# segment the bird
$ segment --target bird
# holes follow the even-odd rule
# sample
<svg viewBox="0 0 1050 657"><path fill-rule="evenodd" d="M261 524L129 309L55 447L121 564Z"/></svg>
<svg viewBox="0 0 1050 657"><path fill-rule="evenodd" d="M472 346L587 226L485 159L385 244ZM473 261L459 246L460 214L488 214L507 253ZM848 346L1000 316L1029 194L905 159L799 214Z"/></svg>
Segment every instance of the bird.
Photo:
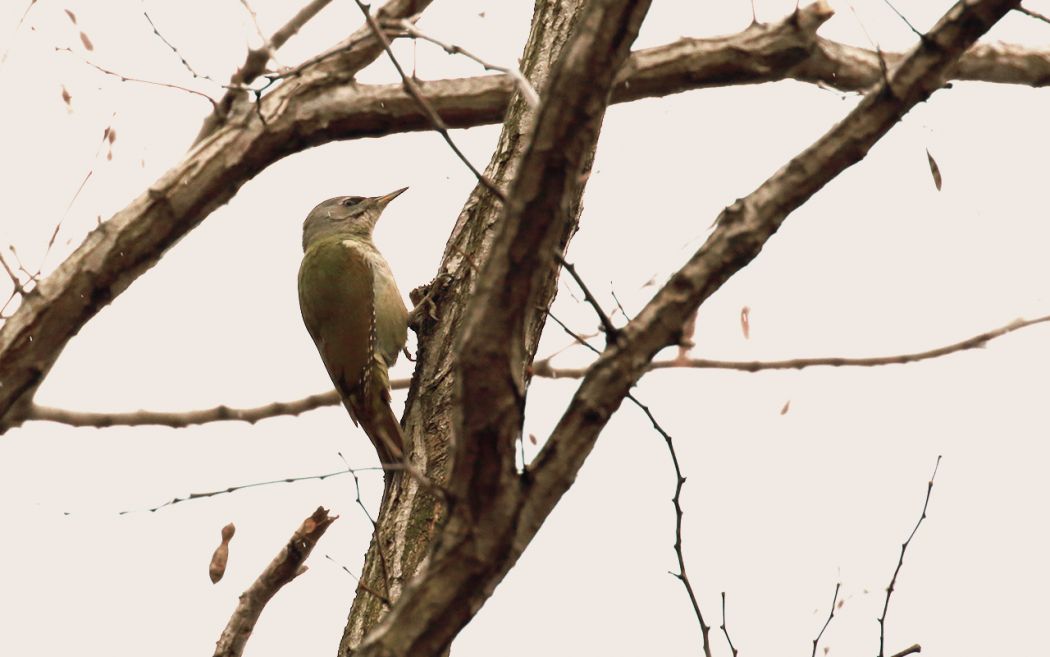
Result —
<svg viewBox="0 0 1050 657"><path fill-rule="evenodd" d="M362 428L375 447L382 465L390 465L402 462L405 442L402 428L390 405L391 398L388 372L407 342L408 311L388 263L373 242L373 229L387 205L408 187L378 197L340 196L328 199L315 206L304 221L302 243L304 254L298 273L298 294L303 321L351 419Z"/></svg>

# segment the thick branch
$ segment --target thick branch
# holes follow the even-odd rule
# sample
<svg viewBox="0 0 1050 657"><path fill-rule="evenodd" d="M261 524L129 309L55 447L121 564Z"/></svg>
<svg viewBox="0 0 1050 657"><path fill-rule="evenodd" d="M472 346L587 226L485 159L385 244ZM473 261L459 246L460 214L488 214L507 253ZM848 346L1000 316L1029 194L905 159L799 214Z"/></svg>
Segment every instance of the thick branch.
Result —
<svg viewBox="0 0 1050 657"><path fill-rule="evenodd" d="M0 329L0 433L22 421L30 399L69 339L103 307L160 258L163 252L231 197L244 182L284 156L329 141L428 129L428 121L399 85L353 85L352 73L381 51L367 35L334 58L320 60L302 69L291 84L281 86L261 101L269 126L261 126L252 112L217 132L135 201L90 235ZM823 14L812 5L780 23L752 27L738 35L717 39L690 39L636 53L619 76L612 99L617 102L705 87L793 78L853 89L865 88L879 79L877 56L872 52L829 42L814 36ZM515 86L506 75L427 82L421 87L444 121L453 127L467 127L501 120ZM950 70L955 78L1042 86L1050 83L1050 53L1002 45L979 45ZM350 67L337 74L328 71L336 59Z"/></svg>
<svg viewBox="0 0 1050 657"><path fill-rule="evenodd" d="M332 0L312 0L295 14L288 22L275 32L268 42L248 51L244 62L231 77L226 92L216 105L213 112L205 120L194 143L198 143L212 134L228 120L237 100L248 98L244 88L266 72L266 67L273 53L278 50L308 22L329 4ZM329 49L326 53L339 53L342 65L340 70L354 73L376 58L382 50L380 44L371 38L369 28L365 25L343 42ZM391 0L378 11L381 16L392 18L402 18L419 13L433 0Z"/></svg>
<svg viewBox="0 0 1050 657"><path fill-rule="evenodd" d="M1017 0L965 0L956 4L886 78L843 120L746 197L726 208L717 219L717 227L704 244L622 331L622 342L609 346L589 372L531 469L535 480L529 502L532 522L522 523L523 529L541 523L563 492L568 488L605 424L660 349L680 342L681 328L687 317L731 276L755 258L786 217L841 172L864 157L870 148L910 109L940 87L954 60L1016 4ZM520 530L518 542L528 540L528 529Z"/></svg>
<svg viewBox="0 0 1050 657"><path fill-rule="evenodd" d="M326 530L339 517L330 515L326 509L318 507L310 517L306 518L279 553L245 592L241 594L238 604L216 645L215 657L238 657L243 654L244 648L266 604L282 587L306 570L305 561Z"/></svg>
<svg viewBox="0 0 1050 657"><path fill-rule="evenodd" d="M482 263L474 296L469 300L457 342L458 361L452 374L456 388L454 457L447 486L452 497L446 523L436 538L426 568L406 586L390 612L359 646L358 655L442 655L455 635L473 617L520 553L511 543L520 502L520 481L515 472L514 442L520 428L531 322L537 306L545 307L547 283L555 271L553 253L564 249L564 228L575 224L575 211L586 178L583 174L596 144L614 75L625 58L650 3L636 0L591 0L580 9L578 20L541 96L544 100L537 115L488 258Z"/></svg>

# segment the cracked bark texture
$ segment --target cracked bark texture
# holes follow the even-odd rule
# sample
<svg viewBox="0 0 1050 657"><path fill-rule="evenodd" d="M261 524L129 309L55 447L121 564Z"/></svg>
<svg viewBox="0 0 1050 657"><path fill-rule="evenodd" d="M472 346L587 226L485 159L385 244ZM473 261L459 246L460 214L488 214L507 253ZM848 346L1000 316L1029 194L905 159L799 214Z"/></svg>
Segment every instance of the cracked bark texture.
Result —
<svg viewBox="0 0 1050 657"><path fill-rule="evenodd" d="M502 204L479 183L469 196L446 245L435 286L436 322L428 321L420 330L416 369L406 404L404 425L412 459L429 478L442 483L448 481L455 389L453 344L460 331L464 310L476 287L480 268L489 260L496 227L503 211ZM396 601L407 578L416 572L444 513L436 498L419 490L419 483L401 475L380 514L378 534L367 552L363 576L370 587L385 591L384 570L390 585L389 596ZM521 63L522 72L542 94L553 65L572 31L583 0L552 0L537 3ZM516 93L507 110L499 140L484 174L504 192L517 174L535 115ZM359 588L340 646L340 655L350 655L386 612L380 599ZM524 344L527 355L519 363L521 377L526 375L526 365L532 362L547 308L553 300L557 284L557 272L551 270L546 277L538 306L532 311ZM577 226L582 186L574 201L559 245L563 251ZM585 157L588 168L595 152L592 147Z"/></svg>

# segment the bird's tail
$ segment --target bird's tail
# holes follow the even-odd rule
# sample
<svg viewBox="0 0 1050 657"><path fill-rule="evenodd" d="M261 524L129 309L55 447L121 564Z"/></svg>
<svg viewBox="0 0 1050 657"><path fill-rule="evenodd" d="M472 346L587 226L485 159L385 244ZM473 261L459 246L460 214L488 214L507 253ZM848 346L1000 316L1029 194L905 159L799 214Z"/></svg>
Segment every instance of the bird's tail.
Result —
<svg viewBox="0 0 1050 657"><path fill-rule="evenodd" d="M384 466L402 463L405 438L400 424L384 394L376 394L369 400L361 399L359 395L350 396L347 400L350 413L358 422L375 447L381 462Z"/></svg>

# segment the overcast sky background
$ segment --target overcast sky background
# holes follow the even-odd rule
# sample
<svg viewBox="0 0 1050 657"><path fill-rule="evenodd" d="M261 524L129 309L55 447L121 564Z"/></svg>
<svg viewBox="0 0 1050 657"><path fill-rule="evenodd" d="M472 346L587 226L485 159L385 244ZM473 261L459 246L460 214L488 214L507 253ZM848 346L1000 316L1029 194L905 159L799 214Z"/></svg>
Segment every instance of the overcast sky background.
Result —
<svg viewBox="0 0 1050 657"><path fill-rule="evenodd" d="M908 366L780 372L662 371L647 376L636 391L675 438L686 476L684 552L720 657L730 653L720 634L719 591L727 591L730 633L741 655L809 654L839 581L845 602L823 640L834 656L877 653L877 618L901 543L915 525L937 454L944 454L928 516L908 554L889 613L887 652L922 643L924 655L1030 654L1044 643L1048 601L1048 328L1034 327L965 353ZM317 504L340 515L309 561L310 568L267 606L246 652L252 657L334 654L356 584L330 558L357 573L371 532L347 477L257 488L143 513L173 496L342 469L375 464L373 448L338 407L297 417L189 428L79 429L36 421L0 437L0 654L208 655L241 593ZM701 307L695 355L728 359L887 355L936 347L1050 309L1046 178L1050 165L1050 94L1030 88L958 83L912 111L869 155L794 213L757 259ZM254 179L80 331L36 395L39 403L83 410L190 409L294 399L329 388L327 376L301 323L295 290L302 220L314 203L337 194L378 194L410 186L386 212L375 236L405 292L433 276L449 230L475 181L436 134L421 133L326 145L282 160ZM183 156L210 106L200 96L100 75L84 58L128 76L186 85L218 96L216 85L193 79L142 18L143 7L196 69L224 81L258 38L240 2L39 1L15 33L25 2L0 3L0 84L4 90L0 247L13 243L28 266L52 270L97 222L123 207ZM664 443L635 409L625 405L614 417L576 483L494 596L452 646L452 655L698 654L699 629L674 570L673 472ZM692 92L610 108L569 258L610 307L612 289L633 313L704 239L718 210L752 189L854 107L859 96L786 82ZM420 28L500 63L515 63L527 36L531 2L441 1L427 11ZM747 1L704 3L656 0L635 47L742 30L752 18ZM900 51L916 38L882 0L839 2L822 36ZM293 64L333 43L361 23L354 3L338 0L280 52L280 64ZM530 388L525 432L544 438L564 408L577 382L540 380ZM430 46L400 43L395 51L424 78L480 74L479 66ZM1050 25L1013 13L988 37L1046 49ZM487 163L499 126L454 132L454 138L478 167ZM237 524L226 578L216 586L207 579L208 559L228 521ZM554 312L581 332L593 331L596 321L564 282ZM951 3L899 0L897 7L924 31ZM297 3L254 0L263 31L270 34L298 8ZM780 20L795 3L758 0L759 20ZM358 76L362 82L394 82L390 63L382 59ZM541 357L568 344L553 324L542 339ZM933 153L945 178L942 192L933 186L925 151ZM365 480L368 503L376 507L381 485L378 473ZM554 363L583 365L589 356L577 348ZM110 160L100 140L107 125L117 130ZM751 307L751 339L743 337L738 316ZM59 218L62 230L45 260L44 249ZM1050 2L1026 0L1026 6L1050 14ZM88 170L94 174L66 212ZM411 374L404 358L393 375ZM85 53L80 28L95 46Z"/></svg>

